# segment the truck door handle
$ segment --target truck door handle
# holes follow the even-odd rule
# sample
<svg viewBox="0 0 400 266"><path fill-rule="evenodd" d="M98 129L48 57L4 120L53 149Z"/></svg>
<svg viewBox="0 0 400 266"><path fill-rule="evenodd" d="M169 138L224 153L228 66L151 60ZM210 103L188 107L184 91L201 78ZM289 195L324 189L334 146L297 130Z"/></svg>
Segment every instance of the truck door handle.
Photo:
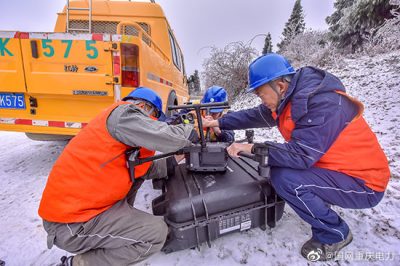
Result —
<svg viewBox="0 0 400 266"><path fill-rule="evenodd" d="M32 40L30 41L31 45L31 49L32 57L37 59L39 56L38 51L37 42L36 40Z"/></svg>

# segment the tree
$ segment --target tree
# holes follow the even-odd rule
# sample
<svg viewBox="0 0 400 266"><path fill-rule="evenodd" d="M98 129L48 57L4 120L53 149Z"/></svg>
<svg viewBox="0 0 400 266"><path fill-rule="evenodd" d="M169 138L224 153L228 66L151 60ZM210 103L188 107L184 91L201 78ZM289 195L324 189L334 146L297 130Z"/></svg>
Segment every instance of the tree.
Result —
<svg viewBox="0 0 400 266"><path fill-rule="evenodd" d="M282 41L278 44L277 45L280 51L283 50L286 45L290 43L293 38L300 33L303 33L305 29L305 24L304 17L305 17L301 3L301 0L296 0L290 17L288 21L286 22L285 27L282 33L283 37Z"/></svg>
<svg viewBox="0 0 400 266"><path fill-rule="evenodd" d="M228 93L230 101L234 100L240 93L244 91L248 84L248 66L258 54L256 50L249 45L242 42L234 42L227 45L223 48L219 48L213 47L210 53L210 56L204 60L203 65L204 70L202 74L205 83L205 87L209 87L213 85L216 85L224 87Z"/></svg>
<svg viewBox="0 0 400 266"><path fill-rule="evenodd" d="M353 5L356 0L337 0L334 4L334 8L336 9L332 15L327 17L326 21L329 26L329 30L332 32L336 32L338 29L340 24L339 23L341 19L344 15L345 10Z"/></svg>
<svg viewBox="0 0 400 266"><path fill-rule="evenodd" d="M353 53L362 45L369 36L373 35L376 29L384 23L386 19L393 18L393 14L390 12L393 7L388 0L376 0L372 1L362 0L336 0L334 6L336 10L332 15L327 17L326 20L329 26L331 40L337 43L340 48L344 48L349 47Z"/></svg>
<svg viewBox="0 0 400 266"><path fill-rule="evenodd" d="M391 12L394 17L391 19L385 21L382 26L379 27L372 37L367 42L364 47L367 53L375 54L378 52L385 52L397 50L400 50L400 0L391 0L390 3L397 6L392 9Z"/></svg>
<svg viewBox="0 0 400 266"><path fill-rule="evenodd" d="M269 53L273 52L272 51L272 44L271 35L272 34L268 33L265 39L265 42L264 47L262 53L263 55Z"/></svg>
<svg viewBox="0 0 400 266"><path fill-rule="evenodd" d="M305 32L297 35L285 48L282 54L290 61L292 66L296 68L301 67L308 65L320 67L329 62L331 59L332 48L330 42L327 41L328 37L327 38L328 32L326 31L307 30Z"/></svg>
<svg viewBox="0 0 400 266"><path fill-rule="evenodd" d="M189 94L192 95L199 95L200 93L200 80L198 70L196 70L195 69L194 74L190 75L190 76L188 79Z"/></svg>

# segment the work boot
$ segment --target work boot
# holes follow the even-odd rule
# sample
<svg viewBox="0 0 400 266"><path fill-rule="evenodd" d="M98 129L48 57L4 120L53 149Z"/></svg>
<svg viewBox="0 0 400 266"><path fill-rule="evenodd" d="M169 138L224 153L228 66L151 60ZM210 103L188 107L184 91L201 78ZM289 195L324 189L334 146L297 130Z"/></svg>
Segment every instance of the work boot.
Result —
<svg viewBox="0 0 400 266"><path fill-rule="evenodd" d="M324 244L317 241L312 238L303 245L301 249L301 253L303 257L310 261L325 261L334 259L339 251L344 247L351 243L353 238L350 230L345 240L336 243L330 244Z"/></svg>
<svg viewBox="0 0 400 266"><path fill-rule="evenodd" d="M70 257L64 256L62 256L60 260L61 260L61 263L56 265L57 266L72 266L73 264L72 265L73 257L75 256L68 256Z"/></svg>

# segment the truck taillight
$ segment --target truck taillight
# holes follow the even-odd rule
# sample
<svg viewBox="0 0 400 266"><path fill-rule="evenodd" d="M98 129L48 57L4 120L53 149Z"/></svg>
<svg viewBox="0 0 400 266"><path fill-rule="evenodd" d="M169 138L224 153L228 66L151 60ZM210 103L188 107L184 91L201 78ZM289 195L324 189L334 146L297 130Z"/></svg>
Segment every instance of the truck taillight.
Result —
<svg viewBox="0 0 400 266"><path fill-rule="evenodd" d="M122 81L122 86L129 87L139 87L139 59L138 57L139 53L139 49L137 45L131 44L121 43L121 59Z"/></svg>

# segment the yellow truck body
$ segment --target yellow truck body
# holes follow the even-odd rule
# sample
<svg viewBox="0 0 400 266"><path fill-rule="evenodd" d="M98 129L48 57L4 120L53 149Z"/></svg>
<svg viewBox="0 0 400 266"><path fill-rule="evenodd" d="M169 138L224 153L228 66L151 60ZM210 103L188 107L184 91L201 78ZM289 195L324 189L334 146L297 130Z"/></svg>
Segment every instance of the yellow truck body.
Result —
<svg viewBox="0 0 400 266"><path fill-rule="evenodd" d="M75 135L99 112L113 103L121 99L137 87L144 86L154 89L163 99L164 109L167 105L179 104L188 100L188 91L183 61L183 56L175 37L160 6L156 3L95 0L91 3L87 1L71 1L58 16L54 32L49 33L16 32L0 31L0 130L18 131L30 134ZM82 32L91 21L91 32ZM89 19L86 9L90 5L91 14Z"/></svg>

